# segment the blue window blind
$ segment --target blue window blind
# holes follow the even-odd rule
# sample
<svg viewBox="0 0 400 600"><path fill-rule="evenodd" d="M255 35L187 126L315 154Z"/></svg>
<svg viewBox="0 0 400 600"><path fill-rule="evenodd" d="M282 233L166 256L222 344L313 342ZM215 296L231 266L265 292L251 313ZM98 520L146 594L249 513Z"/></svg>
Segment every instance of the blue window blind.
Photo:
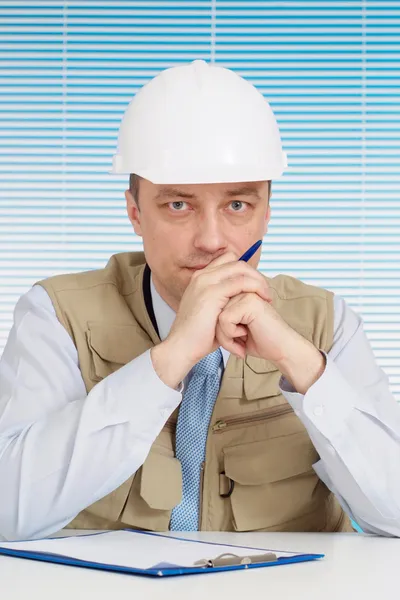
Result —
<svg viewBox="0 0 400 600"><path fill-rule="evenodd" d="M282 179L273 183L272 220L264 244L260 268L271 276L283 272L340 294L364 317L366 331L379 363L389 376L392 390L400 401L400 80L400 2L370 1L192 1L0 1L0 350L4 347L12 322L12 312L18 298L36 281L54 274L101 268L112 253L143 248L140 239L135 237L126 213L124 195L128 178L108 175L123 111L139 87L164 68L200 58L232 68L258 86L270 102L279 123L290 166Z"/></svg>

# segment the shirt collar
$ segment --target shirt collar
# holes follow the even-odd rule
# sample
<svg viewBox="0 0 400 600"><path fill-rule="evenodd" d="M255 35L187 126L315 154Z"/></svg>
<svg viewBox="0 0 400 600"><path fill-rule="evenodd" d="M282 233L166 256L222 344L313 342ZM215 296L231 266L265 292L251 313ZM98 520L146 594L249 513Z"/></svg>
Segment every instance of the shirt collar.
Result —
<svg viewBox="0 0 400 600"><path fill-rule="evenodd" d="M160 295L155 288L152 275L150 276L150 289L154 313L158 328L161 341L163 341L168 335L176 316L176 314ZM226 349L220 348L221 350L225 368L230 355L230 354Z"/></svg>

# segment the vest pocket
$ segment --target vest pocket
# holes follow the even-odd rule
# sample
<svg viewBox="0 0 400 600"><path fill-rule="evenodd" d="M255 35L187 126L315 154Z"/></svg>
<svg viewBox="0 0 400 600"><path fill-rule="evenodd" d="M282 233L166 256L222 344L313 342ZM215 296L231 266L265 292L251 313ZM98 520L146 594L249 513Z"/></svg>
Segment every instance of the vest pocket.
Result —
<svg viewBox="0 0 400 600"><path fill-rule="evenodd" d="M162 448L153 446L146 460L136 475L124 508L120 517L121 521L133 527L157 531L165 531L169 529L169 523L172 509L182 500L182 475L180 461L173 456L168 455Z"/></svg>
<svg viewBox="0 0 400 600"><path fill-rule="evenodd" d="M224 500L231 503L233 518L233 526L236 531L250 531L274 528L286 522L297 520L315 511L319 500L318 485L319 479L312 467L319 457L308 436L304 431L293 434L261 441L223 448L224 476L230 480L229 487L232 493ZM227 486L223 485L224 492Z"/></svg>
<svg viewBox="0 0 400 600"><path fill-rule="evenodd" d="M91 359L90 371L89 376L92 381L98 382L117 370L153 346L153 344L143 331L137 325L121 324L110 325L100 324L93 322L88 322L87 325L86 337ZM135 343L131 342L135 339Z"/></svg>

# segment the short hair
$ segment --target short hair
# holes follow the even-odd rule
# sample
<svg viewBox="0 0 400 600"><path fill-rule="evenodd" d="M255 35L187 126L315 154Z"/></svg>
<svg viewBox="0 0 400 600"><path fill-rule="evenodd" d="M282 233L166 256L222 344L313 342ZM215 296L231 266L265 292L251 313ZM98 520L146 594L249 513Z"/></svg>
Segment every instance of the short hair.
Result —
<svg viewBox="0 0 400 600"><path fill-rule="evenodd" d="M139 193L140 181L141 177L133 173L131 175L130 173L129 184L129 190L132 195L134 200L138 207L139 205Z"/></svg>

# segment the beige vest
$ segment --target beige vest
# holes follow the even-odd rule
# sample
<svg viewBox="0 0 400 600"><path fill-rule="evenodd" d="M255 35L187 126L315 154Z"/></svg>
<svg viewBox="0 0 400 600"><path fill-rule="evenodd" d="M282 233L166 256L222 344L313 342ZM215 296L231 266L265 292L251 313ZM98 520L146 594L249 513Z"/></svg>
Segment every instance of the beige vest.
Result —
<svg viewBox="0 0 400 600"><path fill-rule="evenodd" d="M225 370L209 427L205 461L203 465L200 496L201 502L199 529L213 531L353 531L349 520L332 494L311 467L319 458L306 430L279 390L280 372L270 361L249 356L244 361L231 355ZM100 381L160 341L149 314L143 291L145 261L143 253L121 253L112 256L104 269L57 276L38 282L46 289L54 305L57 316L71 337L78 351L80 369L88 393ZM84 510L74 518L69 527L102 529L130 527L158 531L168 530L172 508L180 502L182 483L181 466L174 453L175 441L176 409L155 441L142 467L119 487ZM280 275L268 280L273 294L273 306L289 325L320 349L329 352L333 342L333 293L307 284L288 276Z"/></svg>

